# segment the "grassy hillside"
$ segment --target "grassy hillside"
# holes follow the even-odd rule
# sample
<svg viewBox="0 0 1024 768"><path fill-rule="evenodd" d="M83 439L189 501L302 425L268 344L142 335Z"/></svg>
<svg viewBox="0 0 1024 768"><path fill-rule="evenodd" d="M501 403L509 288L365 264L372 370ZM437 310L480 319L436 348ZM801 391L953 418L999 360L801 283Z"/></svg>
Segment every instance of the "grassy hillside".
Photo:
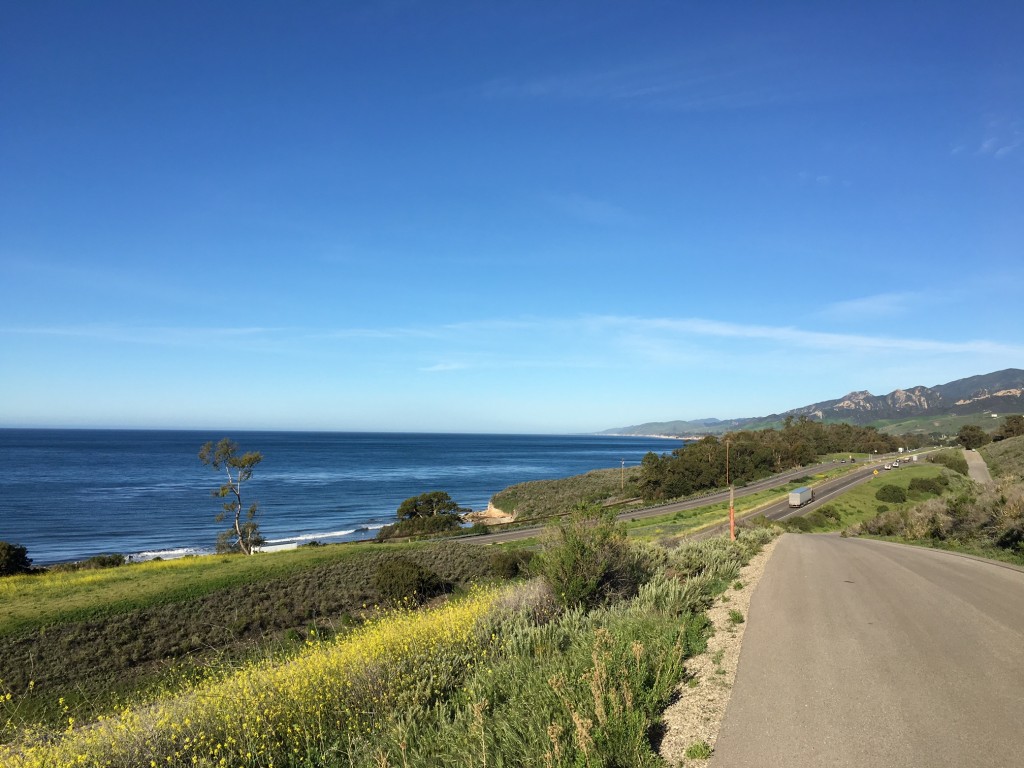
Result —
<svg viewBox="0 0 1024 768"><path fill-rule="evenodd" d="M792 528L810 531L844 530L844 535L876 535L902 542L968 553L1024 565L1024 436L992 444L981 451L997 479L995 488L977 485L966 477L966 464L960 451L950 449L933 455L932 459L946 464L917 465L894 472L888 472L791 524ZM883 485L897 485L906 495L905 501L893 501L876 496ZM942 479L945 487L915 483L915 478L928 479L929 474Z"/></svg>
<svg viewBox="0 0 1024 768"><path fill-rule="evenodd" d="M926 435L933 433L955 436L962 427L967 425L978 426L988 432L994 431L1003 424L1004 417L1011 414L999 414L998 418L993 418L991 414L981 413L957 415L923 416L902 420L885 420L873 423L882 432L893 435L912 434Z"/></svg>
<svg viewBox="0 0 1024 768"><path fill-rule="evenodd" d="M309 616L338 594L371 588L378 582L367 574L396 573L399 558L480 580L508 570L500 551L460 544L363 547L244 558L200 558L172 567L154 564L123 572L60 574L2 581L17 619L0 657L8 667L0 684L0 764L8 768L36 768L78 765L259 766L398 765L423 768L439 765L663 765L650 738L684 673L684 659L703 650L709 625L701 611L736 578L739 569L771 536L760 531L745 532L735 544L722 539L690 544L672 552L631 544L609 519L588 511L548 538L537 560L541 579L474 588L465 594L440 598L421 610L378 613L350 628L297 635L290 646L266 636L251 657L195 656L191 671L168 663L140 698L138 687L114 708L112 691L132 669L105 667L101 680L91 677L140 632L152 642L186 622L192 631L255 611L267 594L288 614ZM83 626L113 642L94 646L86 657L87 633L68 640L61 630ZM155 627L138 626L139 612L172 608ZM190 595L172 589L166 573L186 574L195 591ZM7 658L24 639L31 648L32 664ZM72 698L82 682L109 705ZM34 615L25 604L45 594L55 605ZM54 714L40 711L39 700L62 690ZM570 600L570 587L594 587L585 601ZM30 680L14 681L6 675L22 665L31 670ZM37 652L47 646L63 656L45 662ZM121 598L134 590L144 595L134 603ZM277 575L260 579L258 564ZM51 675L69 678L60 690Z"/></svg>
<svg viewBox="0 0 1024 768"><path fill-rule="evenodd" d="M21 699L21 715L53 719L68 705L82 717L101 711L166 676L171 667L185 675L218 659L242 658L261 648L286 652L300 646L312 631L323 637L358 623L368 608L384 602L392 585L380 579L399 564L411 563L436 577L441 589L454 589L507 572L508 564L498 560L494 551L470 546L362 544L313 547L252 557L214 556L130 565L104 570L0 578L0 681L9 690L30 692Z"/></svg>
<svg viewBox="0 0 1024 768"><path fill-rule="evenodd" d="M979 451L985 459L991 473L995 478L1009 478L1014 477L1019 480L1024 478L1024 436L1019 436L982 446Z"/></svg>
<svg viewBox="0 0 1024 768"><path fill-rule="evenodd" d="M511 486L496 494L491 501L494 506L509 514L515 514L518 521L526 521L548 516L568 513L580 503L588 504L630 499L639 495L637 485L640 475L639 467L626 468L624 475L621 469L596 470L585 474L559 479L532 481Z"/></svg>
<svg viewBox="0 0 1024 768"><path fill-rule="evenodd" d="M791 518L789 524L792 529L809 532L823 532L847 528L875 518L882 507L900 513L911 509L925 501L936 498L940 494L911 488L912 481L916 479L931 479L943 476L947 477L946 493L955 493L968 487L968 481L957 473L945 470L942 466L925 462L918 462L896 470L884 471L869 481L851 489L802 518ZM882 501L877 498L878 491L888 484L902 489L907 494L907 501L898 503Z"/></svg>

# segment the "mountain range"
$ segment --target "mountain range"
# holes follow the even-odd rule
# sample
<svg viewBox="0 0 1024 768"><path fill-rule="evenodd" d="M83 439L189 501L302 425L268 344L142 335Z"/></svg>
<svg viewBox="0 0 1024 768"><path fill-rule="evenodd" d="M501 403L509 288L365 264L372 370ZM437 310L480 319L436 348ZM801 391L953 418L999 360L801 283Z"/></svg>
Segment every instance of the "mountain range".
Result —
<svg viewBox="0 0 1024 768"><path fill-rule="evenodd" d="M654 422L607 430L599 434L690 436L706 434L719 434L740 429L756 429L778 426L788 417L799 418L803 416L817 421L850 423L864 425L906 420L921 417L945 417L992 413L1024 413L1024 369L1010 368L1001 371L969 377L933 387L919 386L895 390L886 395L876 396L867 391L854 391L842 397L823 401L769 416L731 419L708 418L686 421Z"/></svg>

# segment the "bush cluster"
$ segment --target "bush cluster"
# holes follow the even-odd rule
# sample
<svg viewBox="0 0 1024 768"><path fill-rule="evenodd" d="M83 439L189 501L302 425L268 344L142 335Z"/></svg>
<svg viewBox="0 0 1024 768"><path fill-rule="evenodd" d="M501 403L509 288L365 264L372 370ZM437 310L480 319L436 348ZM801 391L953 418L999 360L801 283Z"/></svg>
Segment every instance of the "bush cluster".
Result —
<svg viewBox="0 0 1024 768"><path fill-rule="evenodd" d="M446 583L433 571L404 557L399 557L378 566L374 576L374 587L385 602L400 603L410 601L421 604L445 592L450 591L452 585Z"/></svg>
<svg viewBox="0 0 1024 768"><path fill-rule="evenodd" d="M624 528L616 523L614 513L597 507L581 506L571 515L550 530L545 545L535 560L537 571L546 578L563 606L589 609L601 604L634 596L639 588L652 574L652 569L639 550L627 540Z"/></svg>
<svg viewBox="0 0 1024 768"><path fill-rule="evenodd" d="M907 501L907 497L906 490L899 486L890 484L883 485L876 493L875 497L880 501L892 503L902 503Z"/></svg>
<svg viewBox="0 0 1024 768"><path fill-rule="evenodd" d="M27 556L27 548L21 545L11 543L4 541L0 541L0 576L7 576L30 572L32 560Z"/></svg>
<svg viewBox="0 0 1024 768"><path fill-rule="evenodd" d="M82 570L90 570L120 567L126 563L126 559L123 554L115 553L110 554L102 554L93 556L85 560L57 564L50 566L49 570L59 572L72 572Z"/></svg>
<svg viewBox="0 0 1024 768"><path fill-rule="evenodd" d="M967 462L960 450L950 449L945 449L929 455L928 461L942 465L964 476L968 476L969 472Z"/></svg>
<svg viewBox="0 0 1024 768"><path fill-rule="evenodd" d="M948 479L944 475L934 478L922 478L916 477L911 479L907 490L912 491L937 495L941 495L948 485Z"/></svg>
<svg viewBox="0 0 1024 768"><path fill-rule="evenodd" d="M927 540L952 545L1007 551L1024 557L1024 486L1013 484L1002 488L971 490L927 500L911 509L897 510L881 509L876 517L861 524L855 531L876 535L903 537L909 540Z"/></svg>
<svg viewBox="0 0 1024 768"><path fill-rule="evenodd" d="M442 514L434 516L413 517L401 520L394 524L385 526L378 530L376 540L383 541L395 538L426 536L436 535L458 531L461 527L461 521L458 516L450 514Z"/></svg>

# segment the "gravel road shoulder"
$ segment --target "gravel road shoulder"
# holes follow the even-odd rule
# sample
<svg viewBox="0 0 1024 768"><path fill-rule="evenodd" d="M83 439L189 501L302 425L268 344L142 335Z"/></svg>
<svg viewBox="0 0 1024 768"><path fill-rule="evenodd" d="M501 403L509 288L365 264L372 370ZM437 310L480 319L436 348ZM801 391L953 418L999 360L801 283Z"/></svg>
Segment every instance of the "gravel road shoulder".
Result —
<svg viewBox="0 0 1024 768"><path fill-rule="evenodd" d="M735 678L752 595L778 542L776 537L741 570L736 581L743 586L738 590L731 585L706 613L714 628L705 653L690 660L686 665L686 678L678 689L679 699L665 711L666 734L660 748L661 755L670 765L687 766L707 765L706 760L685 758L685 752L691 745L702 743L713 749L729 702ZM734 623L730 617L732 611L739 611L745 619L743 623Z"/></svg>

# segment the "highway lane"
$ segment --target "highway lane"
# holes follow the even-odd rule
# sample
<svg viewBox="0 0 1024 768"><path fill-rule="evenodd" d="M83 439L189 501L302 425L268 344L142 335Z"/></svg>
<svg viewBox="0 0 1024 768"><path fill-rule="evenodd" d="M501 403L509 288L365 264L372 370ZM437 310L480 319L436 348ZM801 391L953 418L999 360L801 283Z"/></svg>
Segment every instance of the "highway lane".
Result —
<svg viewBox="0 0 1024 768"><path fill-rule="evenodd" d="M786 535L782 538L753 597L735 687L710 766L714 768L742 768L747 766L908 768L912 766L984 766L996 768L1024 766L1024 573L1019 569L942 552L889 543L827 535Z"/></svg>
<svg viewBox="0 0 1024 768"><path fill-rule="evenodd" d="M880 469L884 460L877 462L861 462L841 477L815 486L815 501L797 510L790 509L785 499L775 504L750 512L744 513L744 517L762 513L772 519L783 519L793 514L805 514L852 486L871 479L874 469ZM643 509L623 512L617 518L623 521L657 517L728 501L728 490L702 497ZM763 490L781 486L797 478L818 473L839 466L839 462L833 462L799 468L756 482L735 490L735 498L741 498ZM543 528L543 523L532 527L508 530L460 539L469 543L490 544L519 540L536 536ZM728 529L728 523L701 530L695 535L701 537L714 535Z"/></svg>

